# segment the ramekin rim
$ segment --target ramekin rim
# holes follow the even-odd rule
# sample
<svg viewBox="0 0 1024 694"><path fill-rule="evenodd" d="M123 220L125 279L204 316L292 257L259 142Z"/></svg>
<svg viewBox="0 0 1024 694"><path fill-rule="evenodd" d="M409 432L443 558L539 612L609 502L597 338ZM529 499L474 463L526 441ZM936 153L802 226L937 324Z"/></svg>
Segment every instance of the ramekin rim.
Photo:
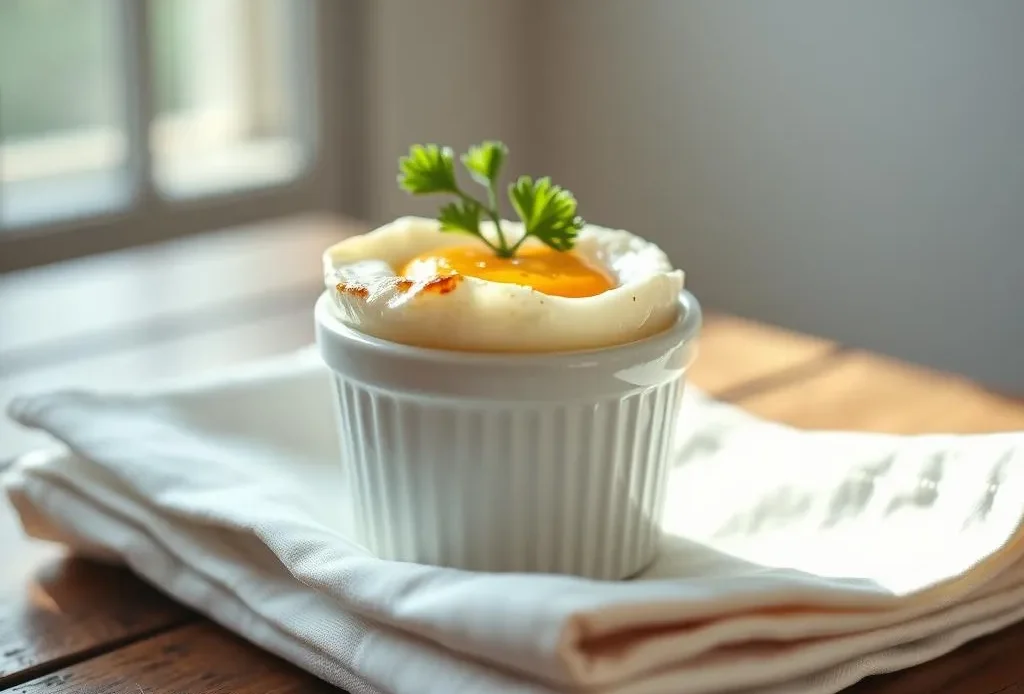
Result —
<svg viewBox="0 0 1024 694"><path fill-rule="evenodd" d="M594 349L548 352L513 353L509 352L480 352L457 350L447 350L406 344L373 336L345 325L332 311L330 291L325 289L317 299L314 311L316 323L323 329L359 348L370 349L402 358L438 363L502 367L540 365L548 366L560 364L571 365L590 360L616 360L646 349L664 351L676 345L693 341L698 335L703 322L703 313L698 300L689 290L683 289L679 296L680 311L676 322L668 328L651 336L627 343Z"/></svg>

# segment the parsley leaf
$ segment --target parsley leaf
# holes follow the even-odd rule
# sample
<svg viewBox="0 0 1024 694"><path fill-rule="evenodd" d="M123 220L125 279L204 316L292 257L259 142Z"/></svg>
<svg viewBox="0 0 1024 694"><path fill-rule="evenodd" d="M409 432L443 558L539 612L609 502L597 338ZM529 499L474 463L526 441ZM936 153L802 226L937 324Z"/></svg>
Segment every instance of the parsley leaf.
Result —
<svg viewBox="0 0 1024 694"><path fill-rule="evenodd" d="M462 155L461 159L464 165L474 179L479 183L486 186L494 186L497 181L501 168L508 153L508 147L499 141L486 141L480 145L470 147L467 153Z"/></svg>
<svg viewBox="0 0 1024 694"><path fill-rule="evenodd" d="M498 179L509 149L500 141L490 140L471 147L459 158L473 179L487 188L487 204L467 194L456 181L452 149L432 144L411 146L408 155L400 158L398 181L400 187L413 195L448 194L457 198L441 208L438 218L443 231L468 233L476 236L501 258L512 258L525 240L532 236L556 251L567 251L573 248L578 233L585 223L576 213L577 201L570 192L554 184L546 177L535 180L528 176L522 176L508 189L510 201L523 222L524 234L515 244L509 244L504 233L497 199ZM495 224L496 242L489 240L479 229L484 216Z"/></svg>
<svg viewBox="0 0 1024 694"><path fill-rule="evenodd" d="M426 145L414 145L410 148L409 155L399 159L400 173L398 177L399 185L408 192L418 195L447 192L454 193L458 191L455 178L452 150L448 147L442 147L432 144Z"/></svg>
<svg viewBox="0 0 1024 694"><path fill-rule="evenodd" d="M475 202L459 201L461 202L452 202L442 207L439 216L442 231L449 231L464 232L479 236L480 234L481 206Z"/></svg>
<svg viewBox="0 0 1024 694"><path fill-rule="evenodd" d="M528 236L533 236L555 250L566 251L573 247L576 237L585 222L576 214L577 202L572 193L555 184L546 176L535 181L529 176L525 175L509 186L509 196L514 208L524 223L524 235L513 248L513 252Z"/></svg>

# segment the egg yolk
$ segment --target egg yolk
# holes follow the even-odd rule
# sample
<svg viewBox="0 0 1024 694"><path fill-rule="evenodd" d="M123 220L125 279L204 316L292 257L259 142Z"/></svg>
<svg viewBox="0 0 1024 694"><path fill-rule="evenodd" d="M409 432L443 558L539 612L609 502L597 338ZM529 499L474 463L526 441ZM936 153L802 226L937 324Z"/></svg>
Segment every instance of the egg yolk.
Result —
<svg viewBox="0 0 1024 694"><path fill-rule="evenodd" d="M615 287L615 283L602 269L595 267L574 253L556 251L545 246L520 249L513 258L497 257L492 250L481 244L438 249L413 258L402 269L402 276L415 279L433 276L464 275L494 282L524 285L548 295L577 298L595 296Z"/></svg>

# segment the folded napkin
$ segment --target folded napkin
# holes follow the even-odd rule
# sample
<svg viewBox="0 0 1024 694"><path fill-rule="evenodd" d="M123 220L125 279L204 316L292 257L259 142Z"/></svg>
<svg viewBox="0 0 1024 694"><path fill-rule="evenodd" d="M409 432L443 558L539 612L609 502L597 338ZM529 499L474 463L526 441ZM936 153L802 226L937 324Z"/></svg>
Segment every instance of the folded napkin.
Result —
<svg viewBox="0 0 1024 694"><path fill-rule="evenodd" d="M632 694L721 692L835 692L865 676L912 666L1024 617L1024 544L1020 528L1024 503L1024 434L904 437L801 431L761 421L691 390L683 407L660 558L644 576L629 582L602 582L562 576L483 574L380 560L349 539L344 470L335 433L329 380L315 352L307 351L151 392L108 394L69 392L22 398L9 408L13 419L53 435L55 446L23 456L5 476L6 488L27 532L99 558L118 559L168 593L250 640L348 691L429 694L586 691Z"/></svg>

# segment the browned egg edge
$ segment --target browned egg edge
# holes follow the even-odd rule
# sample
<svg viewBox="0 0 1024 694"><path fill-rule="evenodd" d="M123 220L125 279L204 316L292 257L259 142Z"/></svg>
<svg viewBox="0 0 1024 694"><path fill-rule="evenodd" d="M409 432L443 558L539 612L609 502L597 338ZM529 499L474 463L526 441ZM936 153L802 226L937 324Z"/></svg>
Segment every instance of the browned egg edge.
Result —
<svg viewBox="0 0 1024 694"><path fill-rule="evenodd" d="M416 281L405 278L394 277L390 279L394 289L401 293L407 293L416 286L418 294L424 294L435 293L441 295L451 292L460 284L463 278L461 275L454 274L443 276L436 276L424 281ZM340 293L360 298L367 298L371 291L371 286L364 282L351 281L338 283L335 290Z"/></svg>

